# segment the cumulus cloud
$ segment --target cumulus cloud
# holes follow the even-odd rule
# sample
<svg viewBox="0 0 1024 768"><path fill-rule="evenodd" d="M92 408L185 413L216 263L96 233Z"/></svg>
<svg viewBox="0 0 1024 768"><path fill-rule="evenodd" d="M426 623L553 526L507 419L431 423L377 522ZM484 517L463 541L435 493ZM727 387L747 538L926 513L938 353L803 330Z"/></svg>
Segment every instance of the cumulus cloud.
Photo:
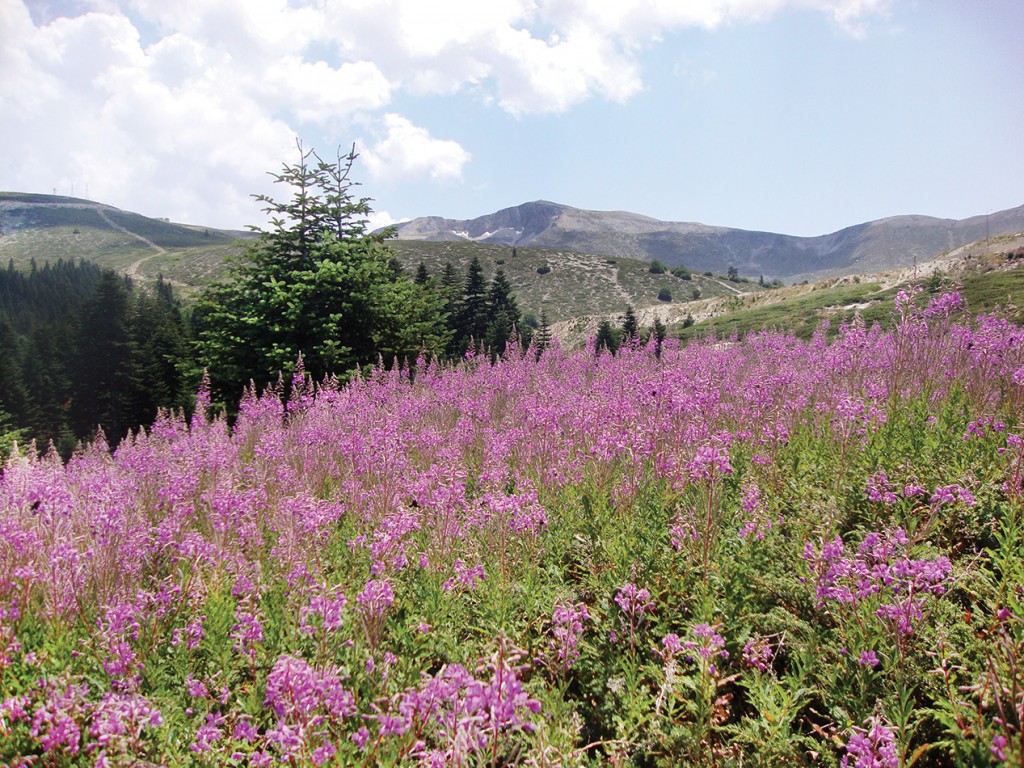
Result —
<svg viewBox="0 0 1024 768"><path fill-rule="evenodd" d="M470 159L470 154L455 141L433 138L426 129L415 125L405 117L390 112L383 117L384 135L373 142L360 142L359 150L362 160L371 176L376 179L389 180L406 176L428 175L436 181L455 180L461 177L463 167Z"/></svg>
<svg viewBox="0 0 1024 768"><path fill-rule="evenodd" d="M417 175L444 182L459 179L471 157L456 141L437 137L398 113L396 95L435 96L471 89L486 101L515 116L565 111L592 97L624 102L644 87L640 51L674 29L759 20L788 7L828 14L842 27L856 34L867 20L884 11L887 0L531 0L193 0L81 0L35 5L35 19L23 0L0 0L0 142L16 150L0 163L0 188L64 192L89 186L91 197L156 215L240 225L253 219L249 193L266 191L265 170L277 168L303 134L351 136L358 126L377 124L362 148L368 169L378 179ZM70 9L93 8L93 12L66 15Z"/></svg>

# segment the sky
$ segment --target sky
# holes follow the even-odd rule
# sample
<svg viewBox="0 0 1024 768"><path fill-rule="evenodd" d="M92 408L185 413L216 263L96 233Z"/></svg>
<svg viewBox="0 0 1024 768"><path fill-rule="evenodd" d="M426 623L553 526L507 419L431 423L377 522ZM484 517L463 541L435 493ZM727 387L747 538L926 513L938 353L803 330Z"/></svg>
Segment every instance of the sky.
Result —
<svg viewBox="0 0 1024 768"><path fill-rule="evenodd" d="M372 198L374 226L430 215L464 220L539 198L589 210L627 210L661 219L812 236L892 215L918 214L957 219L1024 205L1024 3L1019 0L396 0L0 0L0 190L74 195L171 221L232 229L267 223L252 194L290 197L269 175L298 160L297 140L329 160L356 145L355 194Z"/></svg>

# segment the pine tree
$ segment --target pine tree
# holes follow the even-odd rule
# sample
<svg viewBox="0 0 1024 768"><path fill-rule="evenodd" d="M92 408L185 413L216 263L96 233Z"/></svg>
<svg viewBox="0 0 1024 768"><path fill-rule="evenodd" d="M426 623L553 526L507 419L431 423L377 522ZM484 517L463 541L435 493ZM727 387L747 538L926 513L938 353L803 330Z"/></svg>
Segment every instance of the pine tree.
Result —
<svg viewBox="0 0 1024 768"><path fill-rule="evenodd" d="M0 319L0 409L10 420L13 429L13 424L24 424L28 416L30 399L25 385L21 361L21 352L19 340L8 322L4 319Z"/></svg>
<svg viewBox="0 0 1024 768"><path fill-rule="evenodd" d="M98 427L102 427L110 443L115 444L128 429L137 426L126 421L127 405L131 396L131 373L132 353L128 319L129 298L127 282L110 270L104 272L92 299L84 305L80 313L73 366L74 376L72 411L72 424L77 435L93 435Z"/></svg>
<svg viewBox="0 0 1024 768"><path fill-rule="evenodd" d="M441 275L440 284L441 288L445 292L450 304L454 306L461 294L461 289L462 285L457 270L450 261L446 261Z"/></svg>
<svg viewBox="0 0 1024 768"><path fill-rule="evenodd" d="M542 308L540 321L538 327L532 337L532 346L536 351L538 359L541 355L550 345L552 338L552 332L546 310Z"/></svg>
<svg viewBox="0 0 1024 768"><path fill-rule="evenodd" d="M427 283L429 279L429 273L424 263L420 261L414 278L414 282L419 285L423 285Z"/></svg>
<svg viewBox="0 0 1024 768"><path fill-rule="evenodd" d="M31 399L30 414L25 425L42 450L52 440L62 456L68 456L75 445L77 437L90 438L94 435L95 425L86 433L76 435L70 422L70 409L74 401L71 377L77 356L74 349L77 334L69 323L40 325L33 330L27 341L27 348L23 368L26 386Z"/></svg>
<svg viewBox="0 0 1024 768"><path fill-rule="evenodd" d="M468 349L470 344L483 344L489 321L487 288L483 274L483 269L478 257L474 256L468 266L455 318L454 353L461 356Z"/></svg>
<svg viewBox="0 0 1024 768"><path fill-rule="evenodd" d="M655 342L655 354L659 359L661 352L663 343L667 336L667 327L656 315L651 332L651 336Z"/></svg>
<svg viewBox="0 0 1024 768"><path fill-rule="evenodd" d="M503 354L509 341L517 330L520 318L520 311L510 283L500 267L494 275L487 292L487 308L488 322L484 340L493 357L497 357Z"/></svg>
<svg viewBox="0 0 1024 768"><path fill-rule="evenodd" d="M639 324L633 307L630 304L625 311L621 328L622 330L622 342L623 344L639 341Z"/></svg>
<svg viewBox="0 0 1024 768"><path fill-rule="evenodd" d="M130 410L132 424L147 424L152 422L159 408L170 409L185 408L189 406L199 379L199 373L191 362L188 328L183 319L179 303L174 298L170 286L160 277L152 292L140 291L136 297L130 313L130 327L135 359L132 368L133 383Z"/></svg>
<svg viewBox="0 0 1024 768"><path fill-rule="evenodd" d="M394 232L368 233L365 223L370 211L368 198L354 199L350 174L356 155L353 151L328 164L299 144L299 163L285 166L274 179L290 188L291 198L281 203L267 196L257 196L271 216L271 224L232 267L227 280L206 291L194 313L200 362L207 367L216 392L227 404L237 402L250 378L262 387L284 373L287 379L301 353L306 370L316 381L331 373L345 379L357 366L375 363L380 355L384 360L415 358L424 347L428 353L440 352L445 330L435 317L425 316L437 309L437 300L405 276L383 241Z"/></svg>
<svg viewBox="0 0 1024 768"><path fill-rule="evenodd" d="M613 355L618 351L619 341L610 320L605 319L600 322L598 326L595 342L595 351L599 354L605 349Z"/></svg>

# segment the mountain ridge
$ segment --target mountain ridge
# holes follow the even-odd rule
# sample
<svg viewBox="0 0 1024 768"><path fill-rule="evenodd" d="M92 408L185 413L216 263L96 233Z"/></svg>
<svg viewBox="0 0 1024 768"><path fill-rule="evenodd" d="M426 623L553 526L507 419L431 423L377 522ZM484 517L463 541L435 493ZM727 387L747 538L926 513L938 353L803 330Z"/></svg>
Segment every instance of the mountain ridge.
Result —
<svg viewBox="0 0 1024 768"><path fill-rule="evenodd" d="M1024 206L958 220L916 214L898 215L852 225L824 235L807 237L678 221L665 221L626 211L590 211L539 199L463 221L434 216L422 217L396 225L398 240L465 241L579 251L604 256L660 261L671 267L684 266L692 270L723 273L733 266L743 274L798 281L898 268L929 259L945 251L993 235L1024 230Z"/></svg>

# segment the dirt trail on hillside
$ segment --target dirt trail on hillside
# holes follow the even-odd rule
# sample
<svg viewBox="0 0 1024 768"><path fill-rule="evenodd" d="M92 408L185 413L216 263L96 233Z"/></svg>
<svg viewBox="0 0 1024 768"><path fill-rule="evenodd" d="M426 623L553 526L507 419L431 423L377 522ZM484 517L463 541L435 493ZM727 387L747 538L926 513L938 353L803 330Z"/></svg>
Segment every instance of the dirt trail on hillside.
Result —
<svg viewBox="0 0 1024 768"><path fill-rule="evenodd" d="M712 281L724 288L732 292L737 295L744 295L749 292L747 292L730 285L723 281L712 277Z"/></svg>
<svg viewBox="0 0 1024 768"><path fill-rule="evenodd" d="M137 233L131 231L115 222L100 208L96 206L95 210L102 220L114 229L138 240L150 247L155 252L137 260L126 268L125 273L129 278L135 282L141 282L147 279L141 274L140 269L141 265L147 261L157 256L167 254L166 250L147 238Z"/></svg>

